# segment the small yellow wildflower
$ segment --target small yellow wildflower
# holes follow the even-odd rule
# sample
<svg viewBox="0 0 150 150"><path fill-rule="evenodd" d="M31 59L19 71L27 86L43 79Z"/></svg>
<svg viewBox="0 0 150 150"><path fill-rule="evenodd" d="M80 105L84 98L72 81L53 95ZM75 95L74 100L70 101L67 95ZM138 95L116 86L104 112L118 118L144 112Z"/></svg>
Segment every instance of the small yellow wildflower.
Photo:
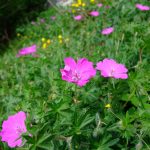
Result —
<svg viewBox="0 0 150 150"><path fill-rule="evenodd" d="M110 104L106 104L105 107L107 108L111 108L111 105Z"/></svg>
<svg viewBox="0 0 150 150"><path fill-rule="evenodd" d="M47 44L50 44L51 42L49 38L47 41Z"/></svg>
<svg viewBox="0 0 150 150"><path fill-rule="evenodd" d="M94 0L90 0L91 3L94 3L96 1Z"/></svg>
<svg viewBox="0 0 150 150"><path fill-rule="evenodd" d="M79 6L83 6L82 5L81 1L80 3L78 3Z"/></svg>
<svg viewBox="0 0 150 150"><path fill-rule="evenodd" d="M62 35L58 35L58 39L62 39Z"/></svg>
<svg viewBox="0 0 150 150"><path fill-rule="evenodd" d="M82 4L82 0L78 0L78 5L81 6Z"/></svg>
<svg viewBox="0 0 150 150"><path fill-rule="evenodd" d="M76 11L77 10L72 10L72 13L75 13Z"/></svg>
<svg viewBox="0 0 150 150"><path fill-rule="evenodd" d="M75 7L79 7L79 4L77 3L76 2Z"/></svg>
<svg viewBox="0 0 150 150"><path fill-rule="evenodd" d="M63 43L62 39L60 39L59 42L61 45Z"/></svg>
<svg viewBox="0 0 150 150"><path fill-rule="evenodd" d="M43 43L42 47L43 49L47 48L47 43Z"/></svg>
<svg viewBox="0 0 150 150"><path fill-rule="evenodd" d="M19 33L17 33L17 36L20 37L22 35Z"/></svg>
<svg viewBox="0 0 150 150"><path fill-rule="evenodd" d="M41 41L43 42L47 39L44 38L42 38Z"/></svg>
<svg viewBox="0 0 150 150"><path fill-rule="evenodd" d="M84 3L82 3L82 7L85 7L87 5Z"/></svg>

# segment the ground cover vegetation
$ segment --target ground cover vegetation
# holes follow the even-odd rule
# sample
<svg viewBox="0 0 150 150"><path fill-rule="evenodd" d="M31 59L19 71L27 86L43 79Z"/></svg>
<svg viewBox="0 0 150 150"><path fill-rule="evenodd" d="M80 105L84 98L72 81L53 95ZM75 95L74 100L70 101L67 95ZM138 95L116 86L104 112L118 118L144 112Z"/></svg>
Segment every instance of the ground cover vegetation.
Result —
<svg viewBox="0 0 150 150"><path fill-rule="evenodd" d="M0 56L0 131L0 149L5 150L13 149L18 150L98 150L150 150L150 99L149 95L150 89L150 71L148 66L150 59L149 55L150 47L150 3L146 0L128 0L97 1L91 0L89 1L79 0L68 7L53 7L41 13L37 19L16 29L16 38L10 42L6 52Z"/></svg>

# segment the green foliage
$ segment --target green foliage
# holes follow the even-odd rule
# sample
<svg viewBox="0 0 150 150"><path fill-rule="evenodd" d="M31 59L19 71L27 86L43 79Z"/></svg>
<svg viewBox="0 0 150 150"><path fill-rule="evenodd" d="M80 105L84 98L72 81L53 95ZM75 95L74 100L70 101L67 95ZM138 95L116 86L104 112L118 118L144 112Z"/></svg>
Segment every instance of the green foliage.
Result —
<svg viewBox="0 0 150 150"><path fill-rule="evenodd" d="M10 42L8 49L4 55L0 57L0 113L0 125L9 116L19 111L23 111L27 113L27 119L26 123L28 132L22 136L26 142L24 146L19 148L13 148L19 150L89 150L150 150L150 126L149 122L150 118L150 98L149 96L150 88L149 51L150 45L149 12L142 12L135 8L135 4L140 2L138 1L111 0L103 3L103 7L99 8L94 4L87 3L87 5L78 12L78 7L75 14L71 13L72 7L65 8L57 7L51 8L41 13L39 17L35 20L35 25L30 24L21 26L16 29L16 38ZM60 68L64 67L64 57L72 57L77 60L79 58L87 58L95 64L105 58L113 58L118 62L124 64L128 69L129 76L127 80L103 78L98 71L96 76L85 86L81 88L71 83L61 80ZM31 55L16 58L17 51L23 47L32 45L36 43L38 57L29 56ZM113 25L115 29L112 34L105 36L100 33L102 29ZM87 14L92 10L97 10L101 13L99 17L91 17ZM82 13L86 17L81 21L74 21L73 16ZM0 149L9 150L7 144L0 142ZM51 16L56 16L55 20L50 19ZM45 23L41 23L41 18L45 19ZM148 5L146 0L143 1L143 4ZM109 10L104 7L110 5ZM105 107L110 103L110 108ZM47 40L51 40L48 45Z"/></svg>

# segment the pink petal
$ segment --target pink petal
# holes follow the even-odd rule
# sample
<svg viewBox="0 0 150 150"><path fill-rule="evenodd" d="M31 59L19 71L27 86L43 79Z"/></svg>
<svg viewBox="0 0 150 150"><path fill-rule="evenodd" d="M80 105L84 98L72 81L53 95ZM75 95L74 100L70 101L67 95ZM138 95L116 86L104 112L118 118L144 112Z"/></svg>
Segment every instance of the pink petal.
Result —
<svg viewBox="0 0 150 150"><path fill-rule="evenodd" d="M64 59L65 65L70 67L71 69L75 69L76 67L76 63L74 59L70 57Z"/></svg>
<svg viewBox="0 0 150 150"><path fill-rule="evenodd" d="M90 15L95 17L99 16L99 12L97 11L93 11L89 13L91 14Z"/></svg>
<svg viewBox="0 0 150 150"><path fill-rule="evenodd" d="M25 55L32 54L36 52L36 45L35 44L29 47L22 48L17 55L17 57Z"/></svg>
<svg viewBox="0 0 150 150"><path fill-rule="evenodd" d="M103 29L101 33L104 35L106 35L111 34L114 30L114 28L112 27L107 28Z"/></svg>
<svg viewBox="0 0 150 150"><path fill-rule="evenodd" d="M104 4L100 3L96 5L99 7L102 7L103 5Z"/></svg>
<svg viewBox="0 0 150 150"><path fill-rule="evenodd" d="M74 16L74 20L80 21L83 17L81 16L83 15L77 15L79 16Z"/></svg>
<svg viewBox="0 0 150 150"><path fill-rule="evenodd" d="M150 7L145 5L140 4L136 4L136 8L137 8L142 11L146 11L150 10Z"/></svg>

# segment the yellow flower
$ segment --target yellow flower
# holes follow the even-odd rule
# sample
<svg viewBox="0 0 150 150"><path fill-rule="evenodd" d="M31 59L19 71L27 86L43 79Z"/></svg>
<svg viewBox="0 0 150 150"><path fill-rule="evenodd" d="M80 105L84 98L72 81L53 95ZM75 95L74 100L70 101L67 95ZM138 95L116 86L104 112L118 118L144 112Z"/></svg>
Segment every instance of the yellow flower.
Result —
<svg viewBox="0 0 150 150"><path fill-rule="evenodd" d="M91 3L94 3L96 1L94 0L90 0Z"/></svg>
<svg viewBox="0 0 150 150"><path fill-rule="evenodd" d="M47 44L50 44L51 42L49 38L47 41Z"/></svg>
<svg viewBox="0 0 150 150"><path fill-rule="evenodd" d="M82 0L78 0L78 5L81 6L82 4Z"/></svg>
<svg viewBox="0 0 150 150"><path fill-rule="evenodd" d="M87 5L84 3L82 3L82 7L85 7Z"/></svg>
<svg viewBox="0 0 150 150"><path fill-rule="evenodd" d="M47 39L44 38L42 38L41 41L43 42Z"/></svg>
<svg viewBox="0 0 150 150"><path fill-rule="evenodd" d="M83 0L78 0L78 3L81 3L82 1Z"/></svg>
<svg viewBox="0 0 150 150"><path fill-rule="evenodd" d="M79 4L77 3L76 2L75 7L79 7Z"/></svg>
<svg viewBox="0 0 150 150"><path fill-rule="evenodd" d="M63 43L62 39L60 39L59 42L61 45Z"/></svg>
<svg viewBox="0 0 150 150"><path fill-rule="evenodd" d="M77 10L72 10L72 13L75 13L76 11Z"/></svg>
<svg viewBox="0 0 150 150"><path fill-rule="evenodd" d="M81 1L80 3L78 3L79 6L83 6L82 5Z"/></svg>
<svg viewBox="0 0 150 150"><path fill-rule="evenodd" d="M58 35L58 39L62 39L62 35Z"/></svg>
<svg viewBox="0 0 150 150"><path fill-rule="evenodd" d="M43 43L42 47L43 49L47 48L47 43Z"/></svg>
<svg viewBox="0 0 150 150"><path fill-rule="evenodd" d="M110 104L106 104L105 107L107 108L111 108L111 105Z"/></svg>
<svg viewBox="0 0 150 150"><path fill-rule="evenodd" d="M19 33L17 33L18 38L20 36L22 35Z"/></svg>

